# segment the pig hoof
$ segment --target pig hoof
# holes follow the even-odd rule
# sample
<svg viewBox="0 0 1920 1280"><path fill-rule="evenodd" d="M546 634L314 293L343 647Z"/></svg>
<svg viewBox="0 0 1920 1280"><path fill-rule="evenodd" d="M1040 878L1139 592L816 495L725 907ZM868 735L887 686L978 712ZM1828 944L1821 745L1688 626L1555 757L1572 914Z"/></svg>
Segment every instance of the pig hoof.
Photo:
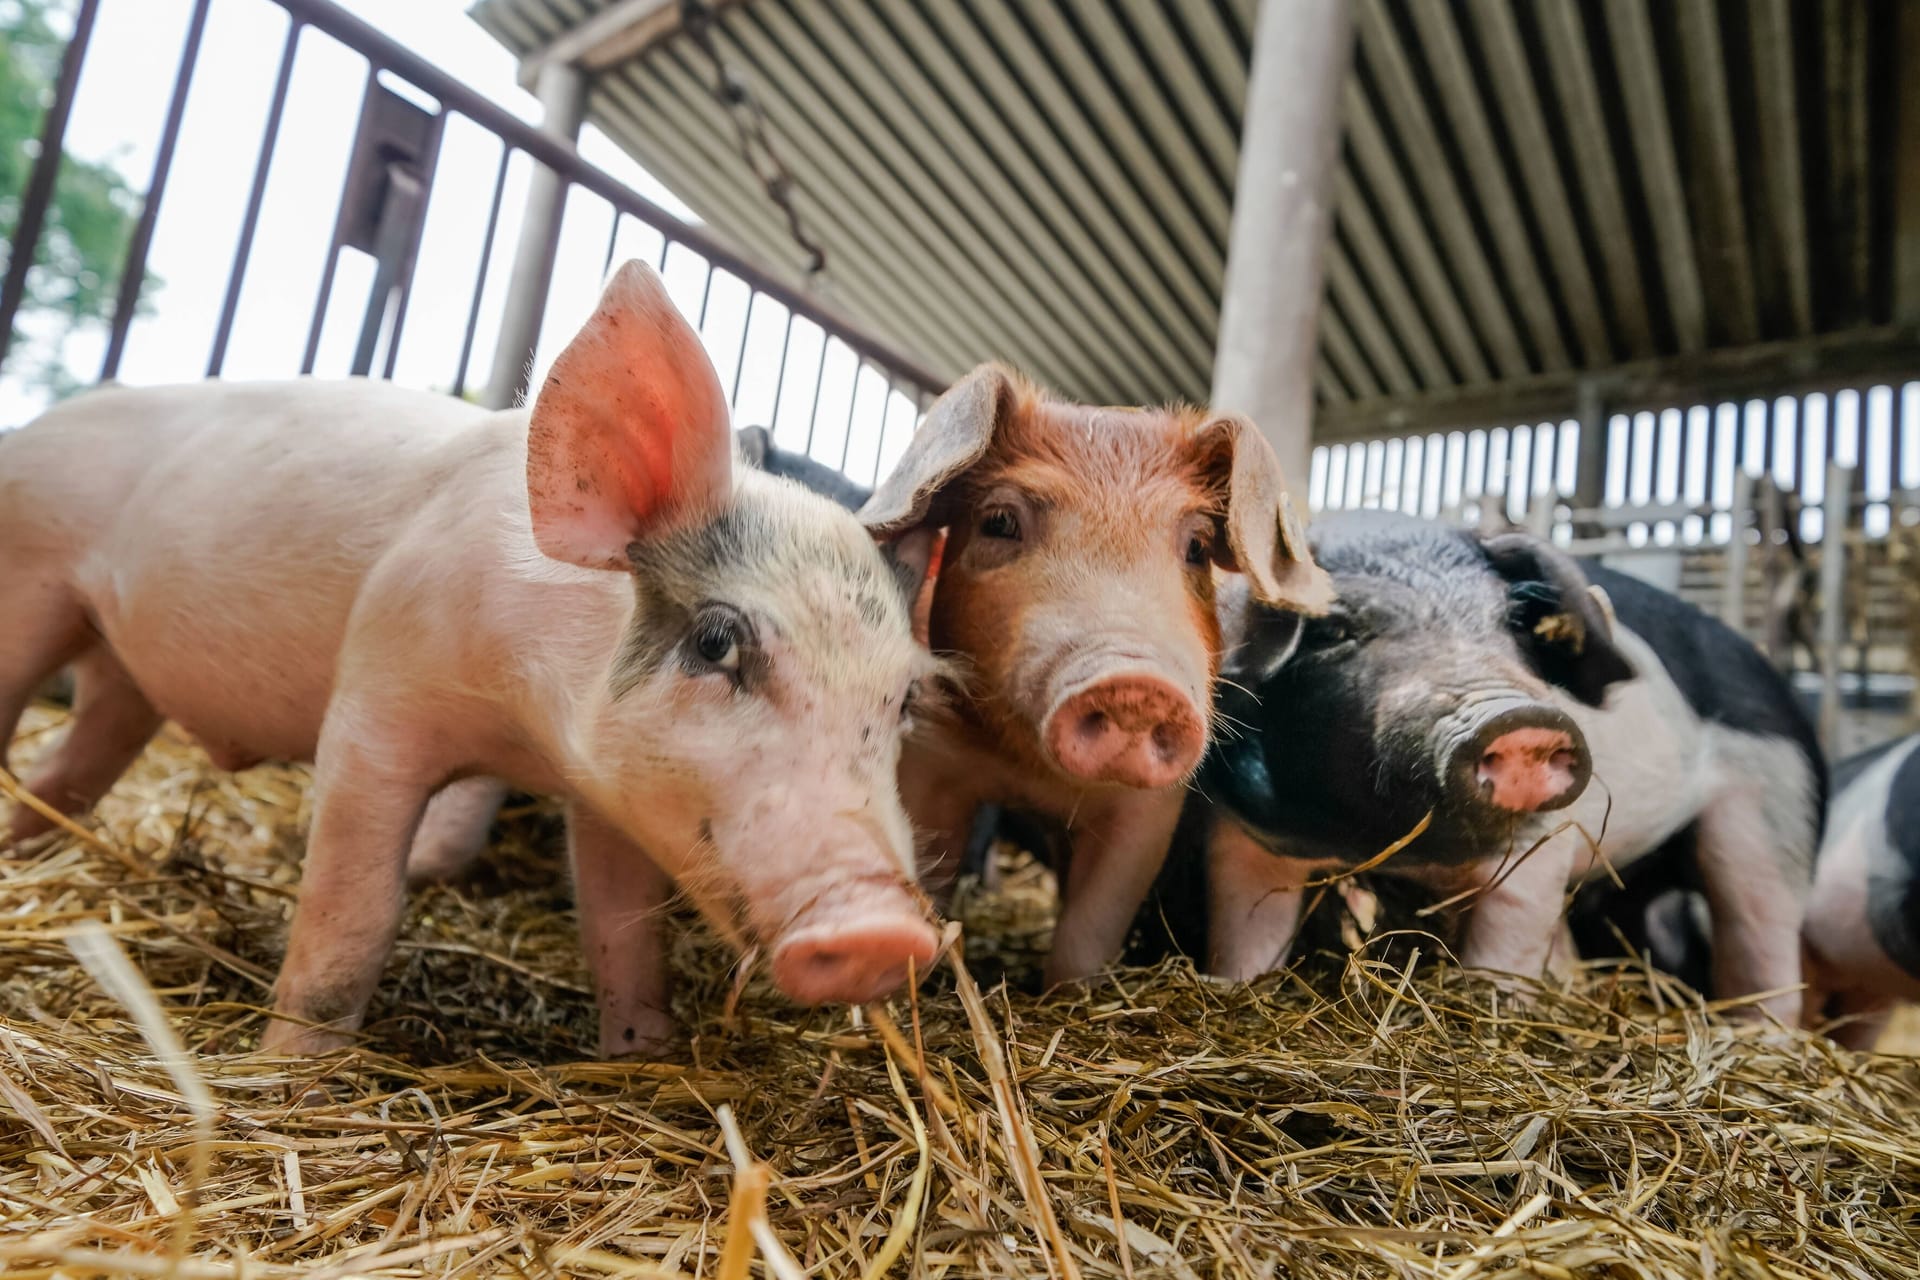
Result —
<svg viewBox="0 0 1920 1280"><path fill-rule="evenodd" d="M906 982L910 963L917 972L924 972L939 943L934 930L922 920L907 918L840 927L828 926L804 930L785 941L773 957L772 968L775 985L797 1003L808 1005L831 1003L861 1004L886 997Z"/></svg>

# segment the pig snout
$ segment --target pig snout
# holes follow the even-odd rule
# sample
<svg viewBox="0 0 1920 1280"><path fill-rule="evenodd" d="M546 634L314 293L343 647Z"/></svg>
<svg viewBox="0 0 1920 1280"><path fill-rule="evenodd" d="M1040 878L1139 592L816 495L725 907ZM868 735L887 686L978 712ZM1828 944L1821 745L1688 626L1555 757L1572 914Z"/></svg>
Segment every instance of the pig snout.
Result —
<svg viewBox="0 0 1920 1280"><path fill-rule="evenodd" d="M938 938L931 926L916 914L879 912L805 926L790 932L775 949L771 960L773 981L786 996L803 1006L833 1003L861 1004L886 997L907 981L910 964L916 973L924 973L937 948Z"/></svg>
<svg viewBox="0 0 1920 1280"><path fill-rule="evenodd" d="M1191 697L1163 679L1142 673L1104 679L1065 698L1052 710L1044 730L1044 741L1055 760L1067 774L1089 782L1115 783L1138 788L1160 788L1181 782L1198 764L1206 744L1206 726Z"/></svg>
<svg viewBox="0 0 1920 1280"><path fill-rule="evenodd" d="M1443 751L1442 775L1456 795L1467 802L1499 812L1521 814L1553 810L1572 803L1583 792L1591 776L1591 759L1579 726L1557 709L1531 700L1517 699L1481 706Z"/></svg>

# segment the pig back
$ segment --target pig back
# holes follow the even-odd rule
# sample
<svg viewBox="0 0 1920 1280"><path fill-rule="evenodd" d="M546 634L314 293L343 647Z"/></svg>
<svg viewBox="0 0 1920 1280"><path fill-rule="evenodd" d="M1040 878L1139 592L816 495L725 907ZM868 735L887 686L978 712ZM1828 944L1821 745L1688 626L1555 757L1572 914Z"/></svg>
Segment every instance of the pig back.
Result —
<svg viewBox="0 0 1920 1280"><path fill-rule="evenodd" d="M434 504L460 493L479 505L525 501L508 487L516 438L511 425L458 400L372 381L197 386L107 393L64 424L68 454L76 461L97 454L136 459L138 475L120 492L100 492L75 529L72 581L109 644L155 706L205 740L241 755L299 759L312 753L348 619L370 570Z"/></svg>

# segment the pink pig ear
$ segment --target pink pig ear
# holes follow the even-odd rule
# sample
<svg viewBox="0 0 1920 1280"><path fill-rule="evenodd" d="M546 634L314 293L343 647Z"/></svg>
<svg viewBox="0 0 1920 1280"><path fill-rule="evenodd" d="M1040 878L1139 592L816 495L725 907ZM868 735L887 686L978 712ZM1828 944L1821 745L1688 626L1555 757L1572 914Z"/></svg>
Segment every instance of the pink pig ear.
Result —
<svg viewBox="0 0 1920 1280"><path fill-rule="evenodd" d="M635 542L709 519L730 499L733 445L725 396L698 336L676 310L657 274L632 260L615 272L590 319L555 361L532 407L527 450L527 481L532 527L540 551L553 558L591 568L629 568L628 548Z"/></svg>

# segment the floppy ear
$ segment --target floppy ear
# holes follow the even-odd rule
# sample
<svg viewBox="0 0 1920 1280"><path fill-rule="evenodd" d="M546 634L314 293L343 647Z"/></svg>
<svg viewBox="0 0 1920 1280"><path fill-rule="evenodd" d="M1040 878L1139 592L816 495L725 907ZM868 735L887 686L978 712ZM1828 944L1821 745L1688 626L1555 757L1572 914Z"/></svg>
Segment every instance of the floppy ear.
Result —
<svg viewBox="0 0 1920 1280"><path fill-rule="evenodd" d="M990 446L995 430L1014 395L1013 378L1003 367L984 363L951 387L933 404L899 462L857 514L877 540L889 540L915 525L927 523L944 489L980 459Z"/></svg>
<svg viewBox="0 0 1920 1280"><path fill-rule="evenodd" d="M733 449L725 393L697 335L675 309L658 276L638 261L625 263L610 280L593 315L555 361L533 404L528 436L526 473L533 532L540 551L553 558L591 568L628 568L628 548L638 540L708 519L730 500Z"/></svg>
<svg viewBox="0 0 1920 1280"><path fill-rule="evenodd" d="M932 589L937 578L944 545L945 532L929 526L915 526L881 547L882 553L892 571L909 611L915 640L922 645L929 644Z"/></svg>
<svg viewBox="0 0 1920 1280"><path fill-rule="evenodd" d="M1315 562L1287 490L1281 467L1270 445L1250 421L1237 415L1223 415L1206 422L1195 435L1195 445L1215 468L1225 472L1226 510L1222 520L1224 539L1216 545L1216 559L1222 568L1246 574L1256 602L1309 614L1323 614L1335 598L1330 578Z"/></svg>
<svg viewBox="0 0 1920 1280"><path fill-rule="evenodd" d="M1590 706L1602 705L1609 685L1635 677L1634 668L1614 645L1612 612L1604 594L1591 586L1577 564L1563 552L1527 534L1503 534L1479 540L1492 569L1508 583L1509 618L1522 644L1545 678Z"/></svg>
<svg viewBox="0 0 1920 1280"><path fill-rule="evenodd" d="M741 459L752 469L763 470L770 441L770 433L767 427L755 425L741 428L735 433Z"/></svg>

